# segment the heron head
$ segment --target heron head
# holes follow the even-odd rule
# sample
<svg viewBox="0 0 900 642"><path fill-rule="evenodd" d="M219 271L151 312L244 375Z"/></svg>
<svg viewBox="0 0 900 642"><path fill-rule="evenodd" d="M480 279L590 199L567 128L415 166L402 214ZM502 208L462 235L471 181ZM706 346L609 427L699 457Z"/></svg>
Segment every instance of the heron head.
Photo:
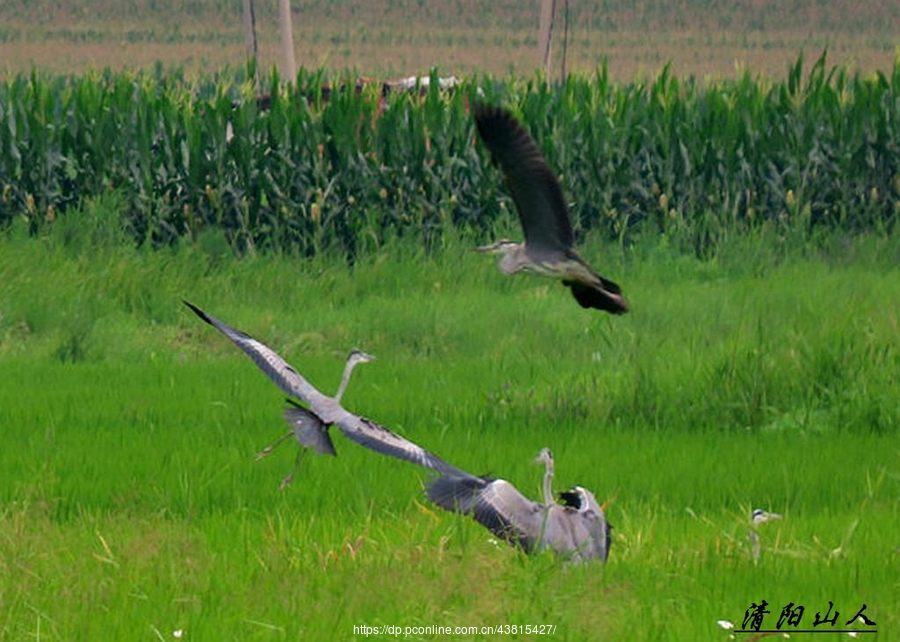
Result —
<svg viewBox="0 0 900 642"><path fill-rule="evenodd" d="M751 520L754 525L758 525L766 522L772 520L782 519L784 517L780 514L768 512L762 509L757 508L752 511L751 516Z"/></svg>
<svg viewBox="0 0 900 642"><path fill-rule="evenodd" d="M502 239L492 244L476 247L475 252L485 253L500 254L505 255L521 244L506 239Z"/></svg>
<svg viewBox="0 0 900 642"><path fill-rule="evenodd" d="M553 458L551 450L546 447L544 449L543 447L534 461L535 464L553 465Z"/></svg>
<svg viewBox="0 0 900 642"><path fill-rule="evenodd" d="M499 263L499 268L505 275L511 275L523 269L529 269L530 263L525 251L525 244L504 239L492 244L476 248L477 252L497 254L501 256Z"/></svg>
<svg viewBox="0 0 900 642"><path fill-rule="evenodd" d="M354 349L349 353L347 361L355 366L356 364L363 363L368 363L377 360L375 356L356 349Z"/></svg>

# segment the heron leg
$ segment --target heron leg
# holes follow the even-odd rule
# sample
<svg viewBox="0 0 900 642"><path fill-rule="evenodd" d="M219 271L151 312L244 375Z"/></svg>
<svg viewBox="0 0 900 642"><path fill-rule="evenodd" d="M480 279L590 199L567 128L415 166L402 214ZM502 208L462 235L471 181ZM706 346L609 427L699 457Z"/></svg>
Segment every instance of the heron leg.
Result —
<svg viewBox="0 0 900 642"><path fill-rule="evenodd" d="M290 473L285 477L280 486L280 490L284 490L291 482L296 472L299 468L303 455L306 449L302 447L298 450L294 465Z"/></svg>
<svg viewBox="0 0 900 642"><path fill-rule="evenodd" d="M264 458L272 453L276 447L280 445L284 441L293 435L294 431L292 430L282 436L273 443L265 448L257 454L255 459L258 461Z"/></svg>

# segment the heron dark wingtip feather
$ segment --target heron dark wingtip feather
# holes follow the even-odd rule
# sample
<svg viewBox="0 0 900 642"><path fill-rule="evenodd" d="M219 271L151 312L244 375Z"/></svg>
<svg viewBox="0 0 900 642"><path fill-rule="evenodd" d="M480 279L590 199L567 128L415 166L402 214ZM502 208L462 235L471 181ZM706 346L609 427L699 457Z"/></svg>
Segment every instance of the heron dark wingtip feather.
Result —
<svg viewBox="0 0 900 642"><path fill-rule="evenodd" d="M624 298L619 293L589 286L578 281L570 280L566 280L561 283L570 288L573 296L582 308L589 308L596 309L608 312L612 314L620 315L628 312L629 308L627 303Z"/></svg>
<svg viewBox="0 0 900 642"><path fill-rule="evenodd" d="M473 477L462 477L454 475L447 474L437 477L433 477L425 482L426 492L430 501L447 510L467 514L473 511L478 492L486 485L484 481Z"/></svg>
<svg viewBox="0 0 900 642"><path fill-rule="evenodd" d="M183 298L183 303L187 306L200 318L205 322L211 325L215 325L214 324L207 314L195 305L184 299Z"/></svg>

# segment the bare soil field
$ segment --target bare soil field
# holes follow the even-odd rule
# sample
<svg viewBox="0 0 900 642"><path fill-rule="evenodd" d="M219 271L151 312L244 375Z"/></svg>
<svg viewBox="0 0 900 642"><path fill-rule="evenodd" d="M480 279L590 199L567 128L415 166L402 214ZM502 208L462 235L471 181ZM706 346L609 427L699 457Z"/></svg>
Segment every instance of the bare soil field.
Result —
<svg viewBox="0 0 900 642"><path fill-rule="evenodd" d="M811 59L827 49L829 62L868 72L891 70L900 40L900 5L894 3L814 2L776 2L768 0L724 4L697 0L664 3L657 0L637 4L614 1L599 3L558 3L554 35L554 74L560 74L564 39L567 72L591 72L606 61L611 77L620 81L653 74L669 62L675 75L705 78L729 77L748 69L760 74L781 76L802 51ZM292 2L296 64L377 77L423 74L436 66L443 75L479 73L529 75L538 66L537 27L540 3L474 0L367 3L338 0L334 2ZM243 64L245 58L240 2L222 0L182 3L145 0L53 3L40 0L33 2L10 2L0 8L0 73L18 73L35 67L61 73L78 73L91 69L159 66L182 69L189 75ZM261 66L266 70L277 63L278 33L275 2L256 7Z"/></svg>

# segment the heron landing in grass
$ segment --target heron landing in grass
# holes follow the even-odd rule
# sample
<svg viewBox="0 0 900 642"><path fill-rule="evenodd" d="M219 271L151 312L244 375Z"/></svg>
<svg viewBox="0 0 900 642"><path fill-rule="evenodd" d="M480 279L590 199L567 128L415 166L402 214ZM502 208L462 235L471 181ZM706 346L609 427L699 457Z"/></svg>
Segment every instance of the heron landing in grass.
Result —
<svg viewBox="0 0 900 642"><path fill-rule="evenodd" d="M350 353L341 384L335 397L324 395L312 385L279 355L265 344L234 328L185 301L186 305L204 321L214 327L252 359L265 375L290 397L304 401L309 408L289 400L293 407L287 409L285 415L292 428L291 432L262 452L258 457L263 457L290 435L295 435L303 449L310 448L320 453L334 455L335 451L327 429L335 424L347 438L373 451L422 466L444 474L465 477L469 475L412 442L366 418L349 412L339 404L354 366L372 358L364 353ZM282 483L282 488L291 481L293 471Z"/></svg>
<svg viewBox="0 0 900 642"><path fill-rule="evenodd" d="M546 465L543 487L543 503L532 501L507 481L485 477L444 475L426 483L428 498L437 505L449 511L469 515L495 535L529 553L550 549L572 561L596 559L606 562L611 541L611 528L606 520L604 511L590 491L578 485L559 494L562 504L555 502L552 493L553 459L549 448L543 448L535 462Z"/></svg>
<svg viewBox="0 0 900 642"><path fill-rule="evenodd" d="M526 271L558 279L569 288L579 305L616 314L626 313L629 309L619 285L595 272L575 251L573 229L560 184L530 134L505 109L481 104L475 107L474 114L477 131L504 175L518 213L525 239L523 244L504 239L490 245L479 247L477 251L501 254L500 269L506 276Z"/></svg>

